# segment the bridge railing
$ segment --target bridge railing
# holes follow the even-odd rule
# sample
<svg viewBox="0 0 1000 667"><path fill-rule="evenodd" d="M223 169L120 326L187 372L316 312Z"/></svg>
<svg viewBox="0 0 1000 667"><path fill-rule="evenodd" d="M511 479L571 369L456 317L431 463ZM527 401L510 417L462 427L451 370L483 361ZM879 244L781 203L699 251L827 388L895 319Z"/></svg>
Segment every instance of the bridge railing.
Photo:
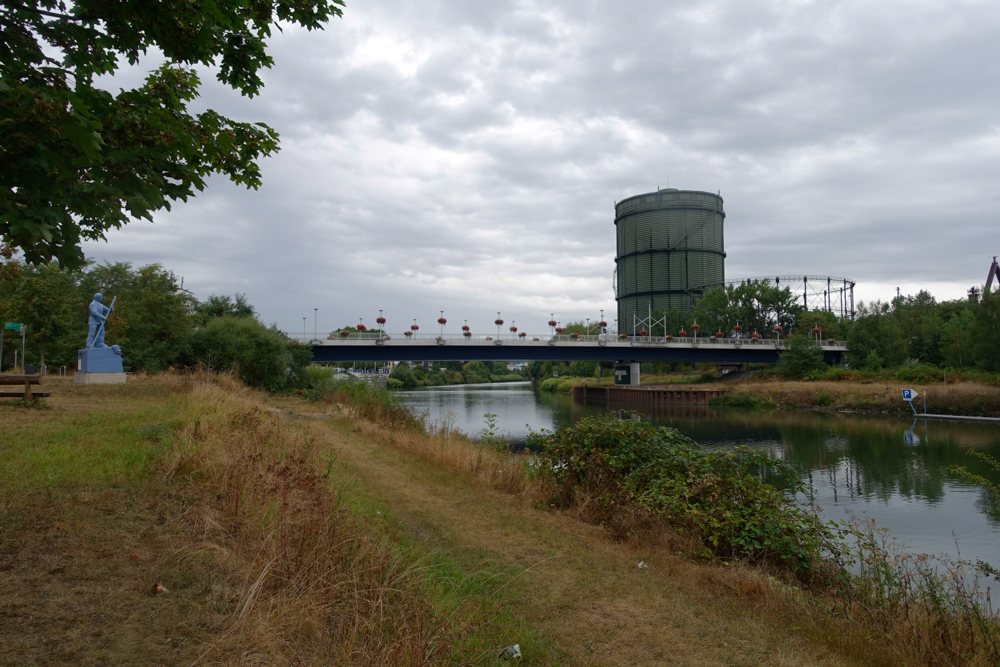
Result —
<svg viewBox="0 0 1000 667"><path fill-rule="evenodd" d="M779 338L759 338L745 337L737 338L706 336L629 336L608 334L590 335L544 334L540 335L482 334L456 334L412 333L408 336L404 334L385 334L365 332L349 332L348 335L332 335L319 339L309 336L289 334L291 338L307 344L318 345L355 344L359 341L405 343L469 344L480 345L487 343L503 345L519 345L593 343L604 345L611 343L626 344L633 346L660 346L681 345L690 346L733 345L739 347L766 347L782 349L787 346L788 340ZM821 341L820 346L826 348L847 348L846 341Z"/></svg>

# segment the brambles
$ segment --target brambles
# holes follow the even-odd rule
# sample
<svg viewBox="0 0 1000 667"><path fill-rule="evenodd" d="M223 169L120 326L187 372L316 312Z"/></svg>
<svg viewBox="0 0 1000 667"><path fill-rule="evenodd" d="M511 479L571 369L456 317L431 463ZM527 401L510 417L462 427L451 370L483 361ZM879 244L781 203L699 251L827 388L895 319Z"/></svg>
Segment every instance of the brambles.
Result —
<svg viewBox="0 0 1000 667"><path fill-rule="evenodd" d="M545 446L540 458L539 473L546 483L552 503L567 508L586 498L589 518L620 532L628 532L628 523L638 520L667 522L672 528L695 535L707 552L721 558L775 563L805 575L818 563L820 552L832 543L832 532L814 515L799 506L778 487L794 492L802 489L802 483L787 464L766 454L743 448L734 451L704 452L698 444L673 429L607 416L584 419L552 437L533 435L534 444Z"/></svg>

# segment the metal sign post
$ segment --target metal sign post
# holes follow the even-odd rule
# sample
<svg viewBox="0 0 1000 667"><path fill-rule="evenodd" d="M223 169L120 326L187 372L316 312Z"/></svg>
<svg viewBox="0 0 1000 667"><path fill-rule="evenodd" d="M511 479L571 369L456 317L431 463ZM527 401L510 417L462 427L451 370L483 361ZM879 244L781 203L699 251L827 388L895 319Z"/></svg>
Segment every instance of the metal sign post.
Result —
<svg viewBox="0 0 1000 667"><path fill-rule="evenodd" d="M0 369L2 369L2 359L4 336L4 331L8 330L19 331L23 331L24 325L18 323L6 322L0 332ZM22 347L22 359L23 357L23 345ZM16 356L16 347L15 349L15 358Z"/></svg>

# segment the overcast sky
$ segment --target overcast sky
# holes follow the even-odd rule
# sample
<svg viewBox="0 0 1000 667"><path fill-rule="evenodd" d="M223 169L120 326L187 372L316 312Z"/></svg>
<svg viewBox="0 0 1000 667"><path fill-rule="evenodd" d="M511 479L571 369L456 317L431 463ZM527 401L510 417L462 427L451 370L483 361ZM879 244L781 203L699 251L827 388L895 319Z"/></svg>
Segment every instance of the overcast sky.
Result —
<svg viewBox="0 0 1000 667"><path fill-rule="evenodd" d="M292 332L313 329L315 307L321 333L362 319L371 326L382 308L393 332L416 320L428 332L443 309L454 333L466 318L474 331L489 331L497 310L523 330L542 333L552 311L560 322L614 315L614 201L664 187L721 192L725 202L726 278L802 273L852 277L864 300L927 289L940 299L958 298L985 279L992 255L999 254L1000 170L1000 3L975 1L819 0L687 2L624 0L348 2L343 15L318 33L289 28L270 42L276 66L265 73L264 93L250 101L215 83L207 71L201 104L242 120L264 121L280 133L282 151L263 163L264 186L250 192L217 177L199 197L84 247L89 258L160 264L182 276L195 295L246 293L265 321Z"/></svg>

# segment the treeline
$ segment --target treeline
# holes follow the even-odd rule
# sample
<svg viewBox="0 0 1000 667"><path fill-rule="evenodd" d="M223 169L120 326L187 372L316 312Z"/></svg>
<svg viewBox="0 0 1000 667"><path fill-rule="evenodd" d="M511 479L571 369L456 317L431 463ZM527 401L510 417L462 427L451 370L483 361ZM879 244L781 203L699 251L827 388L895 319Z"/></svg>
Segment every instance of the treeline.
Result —
<svg viewBox="0 0 1000 667"><path fill-rule="evenodd" d="M274 326L265 326L244 295L226 296L211 295L202 302L180 287L175 275L156 263L134 269L130 263L87 264L78 270L61 269L55 264L31 266L9 258L0 268L0 318L4 322L16 322L27 326L24 363L74 369L78 350L84 346L87 334L88 305L95 293L101 292L109 305L112 296L118 295L114 312L107 322L106 344L122 346L124 365L135 371L155 372L197 365L216 371L235 370L245 384L275 392L300 387L306 382L304 369L312 357L308 347L291 340ZM15 349L20 349L20 335L8 330L2 358L4 370L13 367Z"/></svg>
<svg viewBox="0 0 1000 667"><path fill-rule="evenodd" d="M917 366L1000 373L1000 294L994 293L978 298L939 302L925 290L914 296L901 296L888 302L879 301L859 304L855 320L837 317L833 312L806 310L788 287L779 288L762 279L718 288L708 292L690 311L658 311L653 314L654 324L647 325L651 336L694 334L693 324L697 323L699 336L708 337L721 333L726 337L759 335L764 338L788 338L793 357L800 356L803 363L796 363L796 367L809 367L810 353L797 340L840 340L848 343L847 361L853 369L873 371Z"/></svg>
<svg viewBox="0 0 1000 667"><path fill-rule="evenodd" d="M526 378L521 372L509 370L507 361L474 361L466 362L453 361L449 362L435 362L430 369L420 364L399 364L391 371L388 383L389 388L415 388L423 386L443 386L448 385L522 381Z"/></svg>
<svg viewBox="0 0 1000 667"><path fill-rule="evenodd" d="M995 373L1000 371L1000 294L993 293L976 300L959 300L939 302L928 292L922 291L914 296L899 297L889 302L878 301L860 305L857 319L852 325L847 338L851 365L869 370L924 364L941 368L972 369Z"/></svg>

